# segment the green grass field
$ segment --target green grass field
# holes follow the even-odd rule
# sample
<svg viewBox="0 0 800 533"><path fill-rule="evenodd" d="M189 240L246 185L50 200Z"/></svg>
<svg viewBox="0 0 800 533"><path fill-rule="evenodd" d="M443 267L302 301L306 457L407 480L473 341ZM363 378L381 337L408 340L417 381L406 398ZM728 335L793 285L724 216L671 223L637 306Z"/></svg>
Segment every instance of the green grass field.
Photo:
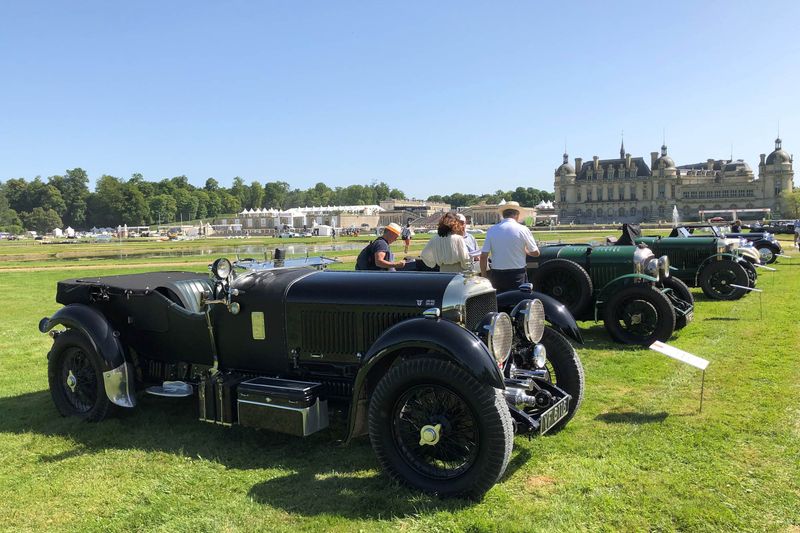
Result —
<svg viewBox="0 0 800 533"><path fill-rule="evenodd" d="M394 484L379 471L366 437L345 448L336 441L343 433L341 423L306 440L238 427L223 428L196 421L193 402L141 396L138 407L96 425L59 417L48 395L46 355L52 340L36 331L37 320L56 311L55 284L85 265L94 265L93 275L146 270L142 260L94 257L83 260L21 255L40 253L33 245L1 244L0 289L5 296L0 334L0 529L10 531L66 530L71 531L373 531L380 530L433 531L643 530L800 531L800 258L779 262L775 273L761 271L763 319L759 315L759 295L732 302L707 301L696 288L695 320L670 343L712 361L706 374L704 410L699 414L700 372L646 349L624 347L609 342L601 325L582 323L587 344L577 347L586 371L586 400L573 421L559 434L529 440L518 436L507 475L479 503L426 496ZM203 270L210 258L188 243L164 243L188 252L165 263L187 262L187 269Z"/></svg>

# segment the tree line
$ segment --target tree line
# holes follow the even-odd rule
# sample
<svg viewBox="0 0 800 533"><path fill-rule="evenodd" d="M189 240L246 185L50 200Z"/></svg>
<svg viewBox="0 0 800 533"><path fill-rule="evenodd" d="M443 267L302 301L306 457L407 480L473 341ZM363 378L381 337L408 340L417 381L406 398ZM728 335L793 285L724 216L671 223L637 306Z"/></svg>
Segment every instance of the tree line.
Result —
<svg viewBox="0 0 800 533"><path fill-rule="evenodd" d="M293 207L335 205L367 205L390 199L406 199L405 193L382 182L332 188L321 182L307 189L291 188L290 184L283 181L261 182L253 179L248 185L242 177L234 178L231 187L222 187L215 178L208 178L202 187L193 186L185 175L154 181L147 180L140 174L134 174L128 179L103 174L96 182L94 191L88 190L89 179L85 170L76 168L44 179L37 177L30 181L20 177L0 183L0 231L19 233L25 230L33 230L41 233L68 226L78 229L97 227L115 227L120 224L135 226L210 218L254 208L288 209ZM473 195L458 193L446 196L434 195L426 200L450 203L454 207L483 203L497 203L500 199L515 200L525 206L533 206L541 200L551 200L553 194L535 189L518 187L515 191L497 191L493 194Z"/></svg>

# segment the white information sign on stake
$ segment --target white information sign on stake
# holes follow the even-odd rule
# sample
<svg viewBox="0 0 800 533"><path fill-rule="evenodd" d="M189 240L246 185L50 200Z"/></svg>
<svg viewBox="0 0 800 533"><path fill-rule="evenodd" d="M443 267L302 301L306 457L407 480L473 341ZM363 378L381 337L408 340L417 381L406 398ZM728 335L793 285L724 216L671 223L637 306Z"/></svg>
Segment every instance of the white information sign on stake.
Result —
<svg viewBox="0 0 800 533"><path fill-rule="evenodd" d="M709 361L677 348L669 345L660 341L656 341L648 347L669 357L699 369L702 371L700 403L700 413L702 411L704 392L704 385L705 371L709 363Z"/></svg>
<svg viewBox="0 0 800 533"><path fill-rule="evenodd" d="M672 358L704 371L709 364L709 361L667 344L660 341L656 341L648 347L651 349Z"/></svg>

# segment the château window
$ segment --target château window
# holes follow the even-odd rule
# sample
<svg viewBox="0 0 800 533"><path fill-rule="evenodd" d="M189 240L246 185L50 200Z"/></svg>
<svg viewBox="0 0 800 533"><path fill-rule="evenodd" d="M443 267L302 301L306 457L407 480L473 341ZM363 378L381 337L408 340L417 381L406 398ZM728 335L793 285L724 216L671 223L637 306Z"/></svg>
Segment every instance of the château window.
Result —
<svg viewBox="0 0 800 533"><path fill-rule="evenodd" d="M592 201L592 190L590 189L587 190L587 194L586 198L588 202Z"/></svg>
<svg viewBox="0 0 800 533"><path fill-rule="evenodd" d="M578 189L577 192L577 202L581 202L582 200L582 189Z"/></svg>
<svg viewBox="0 0 800 533"><path fill-rule="evenodd" d="M663 183L659 183L658 188L658 197L663 199L665 196L665 184Z"/></svg>
<svg viewBox="0 0 800 533"><path fill-rule="evenodd" d="M561 198L561 202L566 202L566 192L565 190L561 190L560 194Z"/></svg>

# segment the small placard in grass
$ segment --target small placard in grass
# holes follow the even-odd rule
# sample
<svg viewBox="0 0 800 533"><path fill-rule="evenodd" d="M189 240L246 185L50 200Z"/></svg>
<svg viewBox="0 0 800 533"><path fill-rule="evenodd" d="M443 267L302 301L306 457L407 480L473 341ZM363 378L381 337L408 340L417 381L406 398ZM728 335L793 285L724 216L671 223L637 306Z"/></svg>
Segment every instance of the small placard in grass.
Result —
<svg viewBox="0 0 800 533"><path fill-rule="evenodd" d="M662 354L690 365L703 371L707 368L709 361L682 350L675 347L659 341L657 341L649 346L649 348Z"/></svg>

